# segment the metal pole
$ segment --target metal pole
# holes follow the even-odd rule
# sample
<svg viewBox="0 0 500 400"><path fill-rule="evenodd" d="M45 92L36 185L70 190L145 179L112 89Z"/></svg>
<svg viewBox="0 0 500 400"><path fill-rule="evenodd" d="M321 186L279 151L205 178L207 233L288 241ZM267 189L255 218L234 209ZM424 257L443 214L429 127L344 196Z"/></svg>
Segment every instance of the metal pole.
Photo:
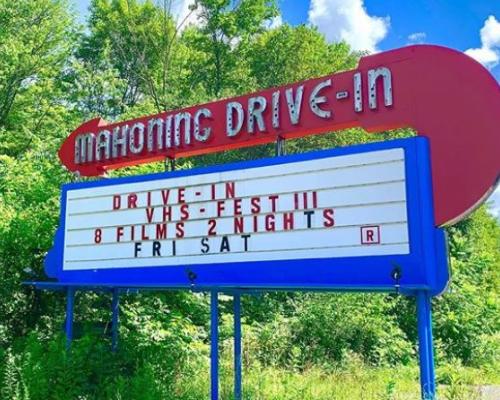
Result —
<svg viewBox="0 0 500 400"><path fill-rule="evenodd" d="M210 326L211 330L211 400L218 400L219 394L219 377L218 342L219 338L218 331L218 291L211 291L211 322Z"/></svg>
<svg viewBox="0 0 500 400"><path fill-rule="evenodd" d="M429 358L431 361L429 365L430 369L431 382L431 387L432 393L436 396L435 368L434 353L433 340L432 317L432 311L431 300L432 300L431 296L426 296L427 300L426 303L427 307L426 311L426 315L428 315L428 327L427 331L428 337L428 346Z"/></svg>
<svg viewBox="0 0 500 400"><path fill-rule="evenodd" d="M423 400L435 400L435 379L434 368L433 345L432 333L431 298L427 292L423 291L419 291L416 298L417 302L417 321L418 327L419 349L420 376L421 388L421 396Z"/></svg>
<svg viewBox="0 0 500 400"><path fill-rule="evenodd" d="M119 323L119 289L114 288L112 292L112 327L111 325L112 333L112 352L116 352L118 344L118 339L119 331L118 333Z"/></svg>
<svg viewBox="0 0 500 400"><path fill-rule="evenodd" d="M285 154L286 153L285 144L285 139L278 137L276 142L275 145L275 156L281 156Z"/></svg>
<svg viewBox="0 0 500 400"><path fill-rule="evenodd" d="M241 358L242 354L241 339L242 334L241 329L241 295L238 293L233 294L234 320L234 400L242 400L242 362Z"/></svg>
<svg viewBox="0 0 500 400"><path fill-rule="evenodd" d="M73 320L74 306L75 288L70 286L67 289L66 313L65 329L66 339L66 347L68 351L70 348L73 336Z"/></svg>
<svg viewBox="0 0 500 400"><path fill-rule="evenodd" d="M167 171L174 171L176 168L176 163L175 158L170 159L170 158L167 157L164 162L164 170Z"/></svg>

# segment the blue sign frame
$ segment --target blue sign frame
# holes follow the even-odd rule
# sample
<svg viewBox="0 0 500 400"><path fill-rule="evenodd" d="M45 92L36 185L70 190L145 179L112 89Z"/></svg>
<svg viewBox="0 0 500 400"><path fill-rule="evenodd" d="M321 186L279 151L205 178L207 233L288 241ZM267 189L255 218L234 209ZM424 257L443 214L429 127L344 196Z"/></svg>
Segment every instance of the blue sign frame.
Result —
<svg viewBox="0 0 500 400"><path fill-rule="evenodd" d="M56 233L54 246L47 255L45 261L45 270L48 276L64 284L99 286L212 290L293 290L368 291L401 292L411 294L417 291L426 291L434 296L446 290L449 278L445 233L443 229L435 227L434 220L429 149L429 142L424 136L299 154L195 169L67 184L62 186L60 226ZM63 258L66 196L69 190L148 181L274 165L278 166L301 161L390 149L402 148L405 153L407 208L410 250L409 254L376 256L246 262L181 266L126 268L68 271L62 270Z"/></svg>

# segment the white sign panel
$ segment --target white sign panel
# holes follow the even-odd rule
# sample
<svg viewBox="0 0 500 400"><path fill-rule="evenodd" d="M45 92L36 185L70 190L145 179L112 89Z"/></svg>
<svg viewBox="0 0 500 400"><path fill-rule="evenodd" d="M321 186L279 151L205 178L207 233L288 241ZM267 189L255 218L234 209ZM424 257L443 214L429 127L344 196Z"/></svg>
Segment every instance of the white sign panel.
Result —
<svg viewBox="0 0 500 400"><path fill-rule="evenodd" d="M402 148L397 148L348 155L322 158L279 165L258 167L156 180L67 190L63 270L105 269L135 267L176 266L235 262L409 254L404 153Z"/></svg>

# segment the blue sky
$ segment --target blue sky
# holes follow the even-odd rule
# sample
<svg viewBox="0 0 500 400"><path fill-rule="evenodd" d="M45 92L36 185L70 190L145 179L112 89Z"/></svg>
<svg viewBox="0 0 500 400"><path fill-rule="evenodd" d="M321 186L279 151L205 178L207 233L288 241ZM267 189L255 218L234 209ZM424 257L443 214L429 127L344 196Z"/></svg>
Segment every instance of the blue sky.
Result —
<svg viewBox="0 0 500 400"><path fill-rule="evenodd" d="M291 24L310 23L309 11L323 7L331 16L328 22L332 24L339 23L339 18L335 16L335 9L344 8L345 13L354 12L357 4L361 5L369 17L376 18L383 18L386 22L387 30L385 35L376 45L377 50L387 50L403 46L411 42L422 42L443 45L464 51L468 49L482 47L480 32L489 16L495 17L497 21L500 20L500 1L496 0L366 0L362 1L352 0L321 0L317 1L301 0L281 0L280 4L283 20ZM500 81L500 63L491 69L496 78ZM500 52L500 36L496 48ZM361 17L351 17L354 22ZM497 33L500 35L500 26Z"/></svg>
<svg viewBox="0 0 500 400"><path fill-rule="evenodd" d="M412 43L422 43L437 44L464 51L487 67L496 78L500 82L500 0L278 0L282 16L273 21L274 26L285 22L292 25L303 24L314 24L331 41L346 40L355 50L381 51L396 48ZM171 0L173 13L181 20L188 11L188 6L194 0ZM88 14L89 0L72 0L82 22ZM494 202L493 211L500 220L500 187L491 198ZM196 18L191 18L191 22L196 23Z"/></svg>

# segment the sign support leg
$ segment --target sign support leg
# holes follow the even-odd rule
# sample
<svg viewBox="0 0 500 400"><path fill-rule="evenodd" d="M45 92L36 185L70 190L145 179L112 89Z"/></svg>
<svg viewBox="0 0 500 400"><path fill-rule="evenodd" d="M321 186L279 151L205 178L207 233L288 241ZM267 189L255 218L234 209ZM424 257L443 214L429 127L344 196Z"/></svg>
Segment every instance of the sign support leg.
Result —
<svg viewBox="0 0 500 400"><path fill-rule="evenodd" d="M286 153L285 146L285 139L281 138L283 137L278 137L276 142L275 145L275 156L281 156L285 154Z"/></svg>
<svg viewBox="0 0 500 400"><path fill-rule="evenodd" d="M211 291L211 322L210 326L211 334L211 400L218 400L219 394L219 364L218 343L219 339L218 330L218 291Z"/></svg>
<svg viewBox="0 0 500 400"><path fill-rule="evenodd" d="M67 288L66 311L65 329L66 341L66 347L68 351L70 348L73 336L73 320L74 306L75 288L70 286Z"/></svg>
<svg viewBox="0 0 500 400"><path fill-rule="evenodd" d="M234 317L234 400L241 400L242 396L242 362L241 358L242 354L241 339L242 334L241 329L241 297L240 293L236 293L233 295Z"/></svg>
<svg viewBox="0 0 500 400"><path fill-rule="evenodd" d="M421 395L423 400L435 400L435 383L434 362L433 347L432 328L431 305L431 297L427 292L419 291L416 298L417 302L417 319L418 327L419 349L420 376L421 388Z"/></svg>
<svg viewBox="0 0 500 400"><path fill-rule="evenodd" d="M118 339L119 317L119 289L114 287L112 294L112 324L111 328L112 332L112 352L116 352L118 344Z"/></svg>

